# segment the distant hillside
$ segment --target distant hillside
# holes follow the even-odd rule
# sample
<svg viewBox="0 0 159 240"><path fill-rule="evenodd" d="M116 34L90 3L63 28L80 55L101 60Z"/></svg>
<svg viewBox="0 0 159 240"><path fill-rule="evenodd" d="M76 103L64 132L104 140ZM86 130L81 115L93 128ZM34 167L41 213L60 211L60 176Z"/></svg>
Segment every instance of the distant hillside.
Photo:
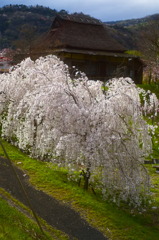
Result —
<svg viewBox="0 0 159 240"><path fill-rule="evenodd" d="M38 5L34 7L32 6L28 7L24 5L8 5L1 8L0 9L0 49L11 47L15 44L16 44L17 39L24 39L25 36L28 36L28 41L31 41L33 37L37 36L49 30L50 27L54 17L58 13L62 14L66 14L67 13L64 9L59 12L54 9L54 10L42 6L38 6Z"/></svg>
<svg viewBox="0 0 159 240"><path fill-rule="evenodd" d="M123 27L131 27L140 26L145 24L151 20L158 20L159 18L159 14L155 14L153 15L147 16L143 18L131 19L126 20L112 21L104 22L107 24L113 26L117 25Z"/></svg>
<svg viewBox="0 0 159 240"><path fill-rule="evenodd" d="M153 21L159 20L159 14L155 14L143 18L133 19L117 21L105 22L105 24L111 28L112 34L117 40L123 44L126 48L131 49L137 49L138 47L138 43L140 40L140 35L141 31L144 31L149 23Z"/></svg>
<svg viewBox="0 0 159 240"><path fill-rule="evenodd" d="M54 18L57 14L64 15L69 14L64 10L59 11L41 6L37 5L37 6L13 5L7 5L0 9L0 49L7 48L17 48L24 49L28 52L29 47L34 40L40 35L46 32L50 29L52 22ZM120 21L106 22L105 23L110 30L110 32L114 38L124 45L128 49L138 49L138 42L140 38L140 33L150 21L159 19L159 14L154 15L148 16L144 18L136 19L124 20ZM26 49L27 45L28 49Z"/></svg>

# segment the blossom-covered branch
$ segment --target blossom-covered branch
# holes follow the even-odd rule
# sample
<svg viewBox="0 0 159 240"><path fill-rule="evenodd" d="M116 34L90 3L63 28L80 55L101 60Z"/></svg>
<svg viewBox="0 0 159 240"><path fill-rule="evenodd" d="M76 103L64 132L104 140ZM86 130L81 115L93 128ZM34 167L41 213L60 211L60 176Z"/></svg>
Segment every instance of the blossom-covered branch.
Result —
<svg viewBox="0 0 159 240"><path fill-rule="evenodd" d="M89 172L89 181L95 182L98 177L98 187L102 188L102 191L105 197L110 198L117 202L122 200L134 205L140 205L145 197L149 192L149 176L143 166L144 157L150 153L152 148L151 137L149 134L149 128L143 117L143 103L141 104L140 93L133 81L129 78L112 79L105 84L105 90L103 94L102 82L88 80L84 74L75 79L70 77L67 65L54 56L51 55L44 58L40 58L34 62L28 58L8 74L4 74L0 76L0 80L1 92L5 92L6 96L4 99L13 99L6 104L6 100L1 102L1 114L2 136L7 139L20 148L28 152L33 156L44 160L46 159L64 166L71 170L77 170L82 172L84 177ZM153 107L158 108L158 102L152 94L150 102L144 97L144 112L151 106L153 102Z"/></svg>

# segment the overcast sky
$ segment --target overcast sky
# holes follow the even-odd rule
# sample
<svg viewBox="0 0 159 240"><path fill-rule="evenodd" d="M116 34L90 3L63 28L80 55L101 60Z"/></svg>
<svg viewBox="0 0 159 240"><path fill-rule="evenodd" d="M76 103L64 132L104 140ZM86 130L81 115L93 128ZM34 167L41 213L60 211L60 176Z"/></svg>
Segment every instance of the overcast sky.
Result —
<svg viewBox="0 0 159 240"><path fill-rule="evenodd" d="M0 0L0 7L4 6L5 5L12 4L37 5L42 5L54 9L58 10L58 11L63 9L67 11L68 11L68 13L78 12L82 12L91 16L99 19L103 21L107 21L120 20L136 18L141 18L152 14L159 13L159 0Z"/></svg>

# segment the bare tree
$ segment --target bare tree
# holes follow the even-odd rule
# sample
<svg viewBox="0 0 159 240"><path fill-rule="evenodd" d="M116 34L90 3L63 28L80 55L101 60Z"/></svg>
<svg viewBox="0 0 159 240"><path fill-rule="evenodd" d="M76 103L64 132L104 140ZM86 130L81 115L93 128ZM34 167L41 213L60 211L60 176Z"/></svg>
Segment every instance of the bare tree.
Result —
<svg viewBox="0 0 159 240"><path fill-rule="evenodd" d="M31 47L34 40L36 39L37 35L37 30L36 26L35 26L28 24L24 24L23 26L22 24L20 31L18 39L13 42L14 47L16 48L18 53L15 57L15 58L20 57L20 60L23 60L25 57L30 56L31 52Z"/></svg>
<svg viewBox="0 0 159 240"><path fill-rule="evenodd" d="M140 40L138 44L139 48L142 53L147 66L146 69L146 73L148 80L149 83L153 82L157 82L159 79L159 19L155 19L155 20L149 22L143 29L140 33Z"/></svg>

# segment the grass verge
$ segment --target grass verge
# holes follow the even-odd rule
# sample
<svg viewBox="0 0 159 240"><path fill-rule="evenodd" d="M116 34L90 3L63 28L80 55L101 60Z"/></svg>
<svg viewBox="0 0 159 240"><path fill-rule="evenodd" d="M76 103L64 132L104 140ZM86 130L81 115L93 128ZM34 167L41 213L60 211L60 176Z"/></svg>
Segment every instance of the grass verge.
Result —
<svg viewBox="0 0 159 240"><path fill-rule="evenodd" d="M159 100L159 84L155 83L151 83L153 84L138 84L137 86L145 90L145 91L149 91L148 90L152 92L153 94L154 92Z"/></svg>
<svg viewBox="0 0 159 240"><path fill-rule="evenodd" d="M135 212L130 213L130 209L125 206L119 208L116 206L103 200L100 195L95 195L91 192L87 192L77 186L77 184L72 182L68 182L67 177L67 171L64 169L60 169L50 163L44 162L30 158L15 147L4 141L3 142L9 156L12 160L17 166L25 171L29 176L29 180L33 185L51 195L57 199L64 202L66 204L68 204L73 208L80 212L81 215L93 226L97 228L103 232L109 239L116 240L148 240L152 239L154 240L158 240L159 232L159 220L158 222L159 210L157 209L149 209L149 211L143 213ZM159 175L155 175L158 173L153 172L157 182L159 183ZM159 196L158 191L155 196L156 200L159 202L158 196ZM5 155L0 147L0 155L3 156Z"/></svg>
<svg viewBox="0 0 159 240"><path fill-rule="evenodd" d="M23 239L31 240L35 239L42 240L68 240L68 237L64 234L59 231L52 228L46 224L44 220L40 219L39 218L40 223L44 230L43 234L33 219L33 217L29 209L15 199L8 193L2 189L0 187L0 239L5 240L25 240Z"/></svg>

